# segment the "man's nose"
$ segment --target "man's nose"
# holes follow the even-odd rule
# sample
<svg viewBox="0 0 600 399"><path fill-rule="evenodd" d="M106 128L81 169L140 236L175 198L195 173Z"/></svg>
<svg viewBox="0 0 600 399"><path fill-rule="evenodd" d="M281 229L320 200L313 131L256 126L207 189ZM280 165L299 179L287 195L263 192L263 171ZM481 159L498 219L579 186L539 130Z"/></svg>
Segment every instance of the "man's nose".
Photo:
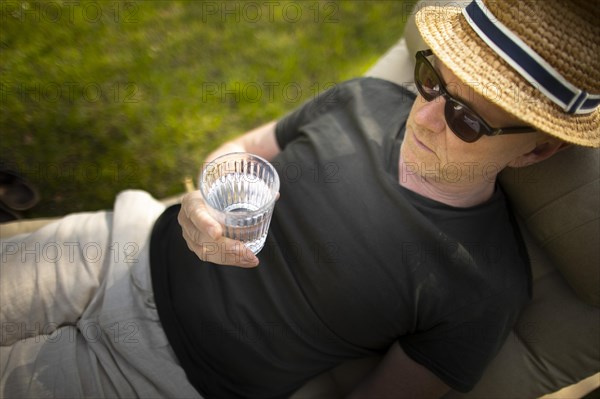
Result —
<svg viewBox="0 0 600 399"><path fill-rule="evenodd" d="M427 103L423 97L419 95L416 101L419 101L421 105L415 115L415 122L421 126L433 132L441 133L445 131L446 127L446 123L444 113L444 108L447 101L441 96L440 96Z"/></svg>

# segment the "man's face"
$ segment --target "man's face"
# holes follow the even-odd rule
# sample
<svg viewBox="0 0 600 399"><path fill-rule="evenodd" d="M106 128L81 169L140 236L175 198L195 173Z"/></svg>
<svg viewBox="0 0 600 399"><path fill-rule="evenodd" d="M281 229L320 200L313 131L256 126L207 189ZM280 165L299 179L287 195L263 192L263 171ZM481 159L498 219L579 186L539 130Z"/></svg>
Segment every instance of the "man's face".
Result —
<svg viewBox="0 0 600 399"><path fill-rule="evenodd" d="M467 143L458 138L446 124L444 113L445 100L441 96L430 102L425 101L419 94L409 115L404 141L401 150L401 157L405 166L415 173L432 182L454 183L458 184L494 181L497 173L507 166L521 166L519 157L533 150L540 135L536 133L503 135L492 137L484 136L474 143ZM490 101L472 90L469 86L462 82L447 68L443 64L436 60L435 66L451 94L471 107L493 127L501 127L523 125L525 124L507 113Z"/></svg>

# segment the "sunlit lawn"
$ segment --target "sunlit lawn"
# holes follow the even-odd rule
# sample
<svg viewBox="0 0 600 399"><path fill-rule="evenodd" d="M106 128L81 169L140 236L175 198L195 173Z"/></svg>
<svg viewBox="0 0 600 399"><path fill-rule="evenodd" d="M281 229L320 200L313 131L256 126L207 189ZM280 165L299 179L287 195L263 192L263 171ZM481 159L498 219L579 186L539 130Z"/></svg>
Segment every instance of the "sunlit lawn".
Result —
<svg viewBox="0 0 600 399"><path fill-rule="evenodd" d="M195 176L204 156L225 140L267 121L277 118L336 82L362 75L400 36L407 11L402 1L308 1L202 2L198 1L70 2L2 1L0 28L0 161L21 170L40 190L43 201L25 216L51 216L74 211L110 208L116 193L125 188L141 188L160 198L183 191L182 178L187 175Z"/></svg>

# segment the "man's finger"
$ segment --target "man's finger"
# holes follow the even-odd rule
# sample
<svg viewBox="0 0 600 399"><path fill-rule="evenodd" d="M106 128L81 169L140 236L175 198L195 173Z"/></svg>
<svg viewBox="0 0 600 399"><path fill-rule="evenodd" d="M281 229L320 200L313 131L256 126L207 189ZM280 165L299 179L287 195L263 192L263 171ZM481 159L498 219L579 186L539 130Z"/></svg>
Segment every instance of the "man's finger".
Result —
<svg viewBox="0 0 600 399"><path fill-rule="evenodd" d="M189 249L193 251L201 260L221 265L236 266L246 268L258 266L258 259L242 242L224 237L216 241L198 241L193 239L186 230L183 230L183 236L187 244Z"/></svg>
<svg viewBox="0 0 600 399"><path fill-rule="evenodd" d="M219 248L219 252L218 256L221 257L220 264L224 264L242 267L258 267L259 261L252 251L245 246L241 241L234 240L226 237L223 237L218 240Z"/></svg>
<svg viewBox="0 0 600 399"><path fill-rule="evenodd" d="M210 237L215 240L219 238L222 234L222 229L219 223L213 218L210 215L199 190L185 195L182 204L182 208L188 218L198 230L207 232Z"/></svg>

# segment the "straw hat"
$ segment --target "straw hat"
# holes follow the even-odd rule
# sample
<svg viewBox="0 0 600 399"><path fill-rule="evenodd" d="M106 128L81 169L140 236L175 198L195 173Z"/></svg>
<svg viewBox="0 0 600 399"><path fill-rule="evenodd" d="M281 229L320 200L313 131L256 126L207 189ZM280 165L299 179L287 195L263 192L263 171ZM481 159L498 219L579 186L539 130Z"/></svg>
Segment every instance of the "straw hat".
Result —
<svg viewBox="0 0 600 399"><path fill-rule="evenodd" d="M466 8L452 7L425 7L416 14L416 22L423 38L438 58L461 80L511 114L539 130L571 143L600 148L600 45L600 8L595 1L583 0L564 1L554 0L523 1L511 0L473 0Z"/></svg>

